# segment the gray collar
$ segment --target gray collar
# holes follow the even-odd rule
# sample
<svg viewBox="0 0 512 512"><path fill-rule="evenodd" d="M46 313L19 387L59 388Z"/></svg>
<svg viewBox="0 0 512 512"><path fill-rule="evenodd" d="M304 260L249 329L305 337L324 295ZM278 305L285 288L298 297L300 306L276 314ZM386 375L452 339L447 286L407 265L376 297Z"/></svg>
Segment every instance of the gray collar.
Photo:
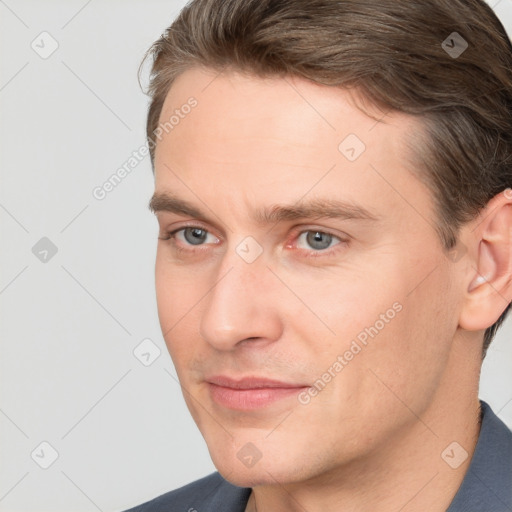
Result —
<svg viewBox="0 0 512 512"><path fill-rule="evenodd" d="M480 399L482 420L478 441L466 475L453 500L446 512L512 512L512 433L493 411L487 403Z"/></svg>

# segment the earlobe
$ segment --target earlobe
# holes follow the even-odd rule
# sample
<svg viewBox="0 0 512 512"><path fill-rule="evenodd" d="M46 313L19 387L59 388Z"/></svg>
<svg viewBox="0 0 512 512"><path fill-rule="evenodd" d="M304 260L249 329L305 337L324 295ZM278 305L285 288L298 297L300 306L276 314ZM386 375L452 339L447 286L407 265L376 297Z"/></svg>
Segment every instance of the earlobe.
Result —
<svg viewBox="0 0 512 512"><path fill-rule="evenodd" d="M512 199L508 194L500 193L491 200L472 225L476 226L470 231L469 225L467 236L475 250L469 252L473 255L473 260L469 266L467 273L469 280L467 287L466 295L459 319L459 326L466 330L473 331L486 329L495 323L509 304L512 297Z"/></svg>

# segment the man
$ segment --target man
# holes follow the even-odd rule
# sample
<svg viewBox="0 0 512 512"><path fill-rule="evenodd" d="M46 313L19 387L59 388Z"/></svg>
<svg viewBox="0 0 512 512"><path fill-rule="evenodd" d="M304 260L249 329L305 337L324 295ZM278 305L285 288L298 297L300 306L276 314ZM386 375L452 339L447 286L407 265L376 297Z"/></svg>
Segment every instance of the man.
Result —
<svg viewBox="0 0 512 512"><path fill-rule="evenodd" d="M512 434L477 393L482 360L512 298L512 49L503 27L488 6L479 0L199 0L189 3L149 53L153 57L147 130L155 176L155 193L150 203L160 226L156 267L156 287L161 327L189 409L206 442L218 472L137 507L131 511L303 511L512 512Z"/></svg>

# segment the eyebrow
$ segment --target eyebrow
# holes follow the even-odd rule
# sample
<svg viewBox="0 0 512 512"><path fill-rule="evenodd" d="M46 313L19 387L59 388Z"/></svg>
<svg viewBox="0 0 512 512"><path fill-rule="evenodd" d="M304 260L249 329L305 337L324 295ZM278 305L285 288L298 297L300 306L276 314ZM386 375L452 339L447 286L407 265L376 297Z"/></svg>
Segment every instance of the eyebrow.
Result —
<svg viewBox="0 0 512 512"><path fill-rule="evenodd" d="M349 220L379 221L380 217L361 206L344 201L327 198L321 199L317 198L306 201L302 201L289 205L273 205L254 211L251 218L257 225L265 225L294 220L322 218L333 218ZM203 211L187 201L167 193L155 193L149 203L149 209L155 214L163 211L193 217L210 223L207 215Z"/></svg>

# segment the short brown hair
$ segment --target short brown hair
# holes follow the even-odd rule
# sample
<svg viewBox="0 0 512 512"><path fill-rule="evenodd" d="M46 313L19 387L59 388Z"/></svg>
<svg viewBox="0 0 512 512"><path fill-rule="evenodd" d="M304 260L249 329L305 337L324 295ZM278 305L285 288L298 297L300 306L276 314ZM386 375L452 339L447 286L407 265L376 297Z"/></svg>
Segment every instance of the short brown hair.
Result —
<svg viewBox="0 0 512 512"><path fill-rule="evenodd" d="M431 190L437 209L437 230L444 249L448 251L456 247L459 227L474 218L493 196L512 186L512 46L501 23L489 6L482 0L193 0L186 5L172 24L146 53L153 58L148 92L151 99L147 121L147 136L153 165L154 159L155 133L165 98L175 78L194 65L220 70L231 69L259 76L298 76L324 85L357 89L372 103L384 111L397 111L421 117L424 133L416 152L418 168L423 170L420 177ZM510 302L497 322L485 331L482 358L510 308ZM465 50L458 56L450 48Z"/></svg>

